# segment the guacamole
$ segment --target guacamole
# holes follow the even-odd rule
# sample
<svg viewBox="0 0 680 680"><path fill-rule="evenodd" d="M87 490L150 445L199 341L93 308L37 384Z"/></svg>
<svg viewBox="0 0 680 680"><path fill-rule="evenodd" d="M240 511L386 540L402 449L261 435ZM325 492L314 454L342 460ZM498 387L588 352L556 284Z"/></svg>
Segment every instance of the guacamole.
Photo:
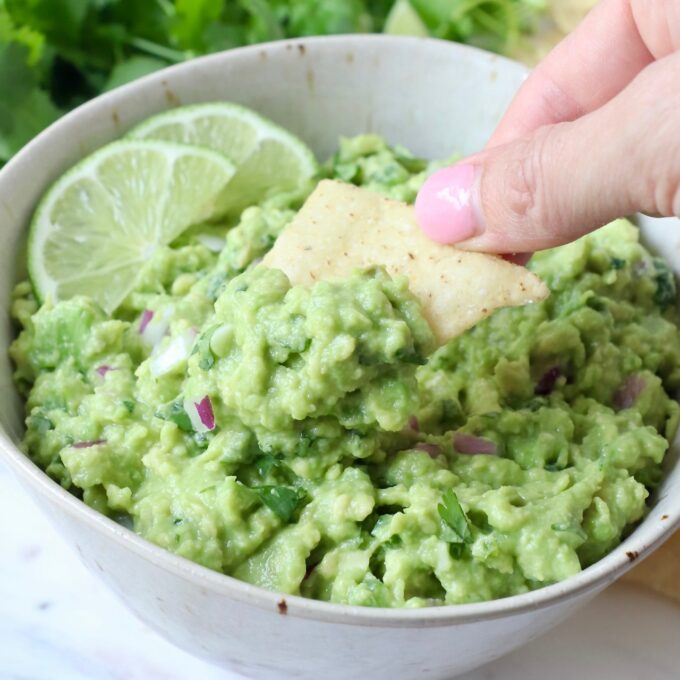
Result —
<svg viewBox="0 0 680 680"><path fill-rule="evenodd" d="M52 477L85 501L160 546L210 568L266 588L332 602L385 607L413 607L481 601L525 592L569 577L607 554L646 512L646 499L661 477L661 464L678 424L679 406L672 397L680 386L680 338L672 272L639 244L636 227L622 219L575 243L536 255L529 266L548 284L553 294L541 304L502 310L439 349L406 280L390 278L380 266L308 288L292 287L283 272L256 266L300 206L304 195L278 194L246 209L236 223L199 225L151 255L124 304L110 317L86 296L39 307L27 282L15 288L13 315L21 329L11 349L17 384L26 398L25 452ZM410 202L432 166L373 135L343 141L323 173Z"/></svg>

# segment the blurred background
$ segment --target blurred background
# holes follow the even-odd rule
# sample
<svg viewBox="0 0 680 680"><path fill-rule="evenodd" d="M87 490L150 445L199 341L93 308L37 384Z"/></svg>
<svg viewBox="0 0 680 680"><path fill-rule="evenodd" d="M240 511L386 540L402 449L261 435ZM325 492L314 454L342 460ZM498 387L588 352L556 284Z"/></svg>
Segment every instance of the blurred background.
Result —
<svg viewBox="0 0 680 680"><path fill-rule="evenodd" d="M434 37L471 44L534 64L595 4L596 0L0 0L0 167L30 139L64 113L96 95L167 66L208 53L261 42L301 36L367 32Z"/></svg>

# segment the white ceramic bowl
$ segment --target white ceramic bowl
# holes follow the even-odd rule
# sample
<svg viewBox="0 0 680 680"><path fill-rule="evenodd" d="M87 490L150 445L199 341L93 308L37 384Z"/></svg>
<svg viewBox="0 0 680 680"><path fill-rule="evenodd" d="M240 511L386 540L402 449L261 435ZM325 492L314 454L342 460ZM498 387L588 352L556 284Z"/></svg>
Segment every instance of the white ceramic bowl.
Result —
<svg viewBox="0 0 680 680"><path fill-rule="evenodd" d="M409 679L414 678L448 678L498 657L543 633L586 602L629 568L633 558L646 556L680 525L680 466L669 472L647 520L619 547L600 562L567 581L527 594L486 603L404 611L341 606L271 593L211 571L162 550L93 511L52 481L17 450L23 420L6 352L10 336L7 299L20 262L21 243L33 207L50 182L79 158L118 136L145 117L179 104L221 99L243 102L304 137L322 159L334 150L339 136L374 130L424 156L441 157L455 150L468 153L481 147L525 76L524 68L505 59L462 46L430 40L359 36L282 42L226 52L174 67L104 95L66 116L33 141L0 172L0 303L4 319L0 332L0 456L85 562L146 622L180 647L228 668L256 677ZM647 226L667 253L678 250L658 228L651 221Z"/></svg>

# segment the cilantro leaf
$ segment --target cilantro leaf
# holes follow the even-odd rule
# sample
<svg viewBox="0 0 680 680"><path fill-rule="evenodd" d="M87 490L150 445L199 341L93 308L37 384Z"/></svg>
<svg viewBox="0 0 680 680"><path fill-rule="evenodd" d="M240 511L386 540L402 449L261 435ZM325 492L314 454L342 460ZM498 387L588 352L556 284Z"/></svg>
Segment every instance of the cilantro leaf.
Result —
<svg viewBox="0 0 680 680"><path fill-rule="evenodd" d="M659 307L664 308L673 305L676 299L676 285L673 273L663 259L659 258L654 258L653 262L655 271L656 290L654 296L654 301Z"/></svg>
<svg viewBox="0 0 680 680"><path fill-rule="evenodd" d="M54 423L47 417L39 413L30 416L28 422L29 429L34 431L43 436L48 431L54 429Z"/></svg>
<svg viewBox="0 0 680 680"><path fill-rule="evenodd" d="M192 350L191 354L198 354L199 358L199 367L204 370L209 370L215 365L215 356L210 346L211 339L217 328L215 325L214 327L207 329L197 340Z"/></svg>
<svg viewBox="0 0 680 680"><path fill-rule="evenodd" d="M0 44L0 102L0 163L6 161L34 136L63 113L51 101L47 93L39 86L37 72L28 64L31 57L30 48L17 42L11 42L4 45Z"/></svg>
<svg viewBox="0 0 680 680"><path fill-rule="evenodd" d="M146 2L131 0L0 0L0 165L63 112L106 90L148 73L163 65L214 51L270 40L311 35L381 31L396 0L252 0L150 0ZM496 50L509 50L518 36L530 33L546 7L543 0L400 0L409 3L433 37L466 42ZM399 159L402 166L415 172L420 162L407 157Z"/></svg>
<svg viewBox="0 0 680 680"><path fill-rule="evenodd" d="M453 541L456 543L464 543L468 544L472 542L472 534L469 521L462 508L455 493L452 489L448 489L444 494L442 498L442 503L438 504L438 511L440 516L453 531L455 536L459 540Z"/></svg>
<svg viewBox="0 0 680 680"><path fill-rule="evenodd" d="M180 400L173 402L163 410L156 413L156 417L175 423L182 432L192 433L194 430L192 423Z"/></svg>
<svg viewBox="0 0 680 680"><path fill-rule="evenodd" d="M104 91L110 90L142 77L160 69L168 65L167 62L157 58L145 56L134 56L115 65L108 78L104 87Z"/></svg>
<svg viewBox="0 0 680 680"><path fill-rule="evenodd" d="M291 518L305 497L304 492L284 486L261 486L253 489L258 495L261 501L271 510L285 523L289 522Z"/></svg>
<svg viewBox="0 0 680 680"><path fill-rule="evenodd" d="M271 473L275 470L283 466L288 467L282 462L281 458L268 453L266 453L257 457L254 462L257 472L262 478L266 478Z"/></svg>

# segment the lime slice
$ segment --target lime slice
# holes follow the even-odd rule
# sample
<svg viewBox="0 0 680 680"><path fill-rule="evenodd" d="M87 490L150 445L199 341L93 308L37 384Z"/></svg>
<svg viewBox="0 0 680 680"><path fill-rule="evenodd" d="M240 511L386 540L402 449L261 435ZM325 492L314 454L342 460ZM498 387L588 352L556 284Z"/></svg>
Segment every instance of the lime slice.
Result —
<svg viewBox="0 0 680 680"><path fill-rule="evenodd" d="M57 301L81 294L88 294L110 313L120 304L133 287L140 267L157 247L171 242L187 228L212 216L217 198L234 173L234 165L221 154L203 148L165 142L129 140L109 144L83 160L56 181L39 204L30 227L28 250L29 273L38 297Z"/></svg>
<svg viewBox="0 0 680 680"><path fill-rule="evenodd" d="M297 137L256 113L239 105L223 102L215 102L176 108L148 119L130 132L129 136L139 139L158 139L206 147L224 154L237 165L237 171L220 198L218 208L224 214L238 214L243 208L258 202L269 194L282 191L293 191L302 187L318 171L318 164L311 150Z"/></svg>
<svg viewBox="0 0 680 680"><path fill-rule="evenodd" d="M430 32L418 13L412 6L408 0L398 0L393 6L386 20L383 32L390 35L397 35L423 37L428 37Z"/></svg>

